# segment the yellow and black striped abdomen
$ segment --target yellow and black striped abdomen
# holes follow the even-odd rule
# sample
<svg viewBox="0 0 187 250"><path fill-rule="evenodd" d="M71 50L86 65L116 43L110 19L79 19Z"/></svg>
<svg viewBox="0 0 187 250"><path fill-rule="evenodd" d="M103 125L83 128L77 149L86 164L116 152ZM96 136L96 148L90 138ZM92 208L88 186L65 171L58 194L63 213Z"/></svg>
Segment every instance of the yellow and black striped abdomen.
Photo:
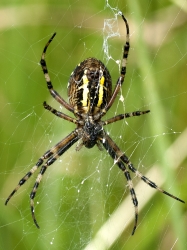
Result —
<svg viewBox="0 0 187 250"><path fill-rule="evenodd" d="M79 64L71 74L68 86L68 92L69 102L78 112L87 113L91 115L96 114L102 109L106 106L111 97L112 89L112 82L111 77L109 72L105 66L102 62L94 58L88 58Z"/></svg>

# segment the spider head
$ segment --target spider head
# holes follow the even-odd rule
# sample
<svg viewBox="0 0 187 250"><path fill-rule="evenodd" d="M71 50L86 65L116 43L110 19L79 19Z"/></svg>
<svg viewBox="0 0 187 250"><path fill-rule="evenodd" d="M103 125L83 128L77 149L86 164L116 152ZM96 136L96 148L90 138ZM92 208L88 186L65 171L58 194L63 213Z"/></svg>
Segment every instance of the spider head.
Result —
<svg viewBox="0 0 187 250"><path fill-rule="evenodd" d="M82 139L83 143L84 146L88 148L92 148L96 143L97 145L98 138L102 133L103 129L101 125L101 124L93 122L94 121L87 120L84 125L83 130L84 131Z"/></svg>

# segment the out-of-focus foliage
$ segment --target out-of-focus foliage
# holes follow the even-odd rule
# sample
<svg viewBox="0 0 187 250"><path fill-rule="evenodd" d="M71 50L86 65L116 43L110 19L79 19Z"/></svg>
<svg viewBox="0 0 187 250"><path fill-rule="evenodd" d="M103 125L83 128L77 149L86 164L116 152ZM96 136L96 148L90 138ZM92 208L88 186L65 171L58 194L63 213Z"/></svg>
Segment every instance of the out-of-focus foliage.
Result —
<svg viewBox="0 0 187 250"><path fill-rule="evenodd" d="M127 126L124 121L112 125L107 129L121 149L125 151L139 170L144 173L155 163L161 163L165 153L164 145L169 146L186 127L187 119L186 101L187 97L187 7L186 1L142 1L136 4L131 1L110 1L108 7L105 1L30 1L1 1L0 16L0 121L0 160L1 164L0 177L0 211L0 249L77 249L84 249L99 229L126 196L130 197L123 174L117 168L105 151L101 152L96 148L90 150L83 148L80 152L76 152L74 147L49 169L42 181L35 199L37 219L41 227L40 231L34 226L30 213L29 194L36 177L30 179L11 200L6 208L4 204L5 200L21 178L37 161L42 154L73 130L75 126L65 121L58 119L43 109L42 103L44 100L57 109L61 108L49 94L39 62L43 47L55 30L57 35L48 50L46 59L53 84L56 90L67 100L67 82L72 71L78 63L88 57L96 57L107 63L103 47L103 38L106 38L106 30L103 30L105 19L114 18L115 11L111 7L120 9L128 19L131 33L131 48L127 68L127 75L123 89L125 104L117 100L107 116L111 118L114 114L141 109L151 109L151 114L142 117L129 119ZM186 205L170 203L164 195L157 193L139 215L139 226L135 235L131 237L132 224L121 236L110 249L185 249L187 242L183 237L186 232L182 230L187 223ZM113 78L113 88L119 73L119 68L115 61L121 59L122 49L125 39L125 29L124 24L118 15L119 36L108 39L109 51L113 59L109 60L107 66ZM163 172L168 178L166 185L169 191L187 201L186 189L187 166L186 161L170 176L169 165ZM137 197L144 195L142 190L136 190ZM177 220L172 219L173 214L177 215ZM180 154L180 149L172 154ZM176 234L178 223L180 229ZM153 180L155 176L147 176ZM132 178L135 184L137 179ZM68 113L62 107L62 111ZM133 205L129 209L134 210Z"/></svg>

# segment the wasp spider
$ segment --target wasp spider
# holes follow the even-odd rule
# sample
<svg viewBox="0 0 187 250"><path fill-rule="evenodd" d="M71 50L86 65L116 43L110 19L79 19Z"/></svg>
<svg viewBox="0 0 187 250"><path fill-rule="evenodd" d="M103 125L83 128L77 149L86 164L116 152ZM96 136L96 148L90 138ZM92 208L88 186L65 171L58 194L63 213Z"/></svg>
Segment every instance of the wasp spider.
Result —
<svg viewBox="0 0 187 250"><path fill-rule="evenodd" d="M40 63L44 74L48 89L53 98L65 108L71 112L75 115L75 119L53 108L44 101L44 108L48 110L55 115L76 125L75 130L68 135L45 153L44 155L40 157L36 164L19 182L17 186L8 197L5 203L6 204L20 187L28 180L39 167L41 168L30 195L30 202L32 217L35 224L39 229L39 226L35 218L34 205L34 200L38 187L45 172L50 165L51 165L75 143L79 141L76 150L80 150L82 146L89 148L97 145L100 150L102 146L105 148L107 153L115 160L115 164L121 169L124 174L127 181L132 200L135 210L135 221L132 233L133 235L137 227L138 215L138 203L131 179L129 170L133 172L151 187L179 201L184 203L184 201L161 189L153 182L139 172L133 165L125 154L119 148L116 144L104 130L104 126L129 117L138 116L149 113L151 110L141 111L136 111L118 115L104 121L101 119L111 107L119 92L124 81L126 73L126 64L130 46L129 37L129 26L127 20L121 12L120 14L126 26L126 40L123 51L122 65L120 75L116 83L114 90L112 92L112 80L109 72L105 65L99 60L95 58L89 58L80 63L71 74L68 85L68 90L69 104L54 90L47 68L45 57L46 52L49 45L55 36L56 33L50 38L43 51Z"/></svg>

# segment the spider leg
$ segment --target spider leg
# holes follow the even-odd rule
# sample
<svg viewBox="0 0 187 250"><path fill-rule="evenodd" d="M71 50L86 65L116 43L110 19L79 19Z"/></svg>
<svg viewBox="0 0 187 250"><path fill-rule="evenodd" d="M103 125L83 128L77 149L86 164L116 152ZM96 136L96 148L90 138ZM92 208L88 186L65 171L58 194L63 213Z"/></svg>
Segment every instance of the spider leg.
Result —
<svg viewBox="0 0 187 250"><path fill-rule="evenodd" d="M83 123L80 123L82 122L69 116L61 112L56 110L56 109L53 108L45 102L43 104L44 108L48 110L52 113L58 117L62 118L62 119L66 120L75 124L82 124L83 126Z"/></svg>
<svg viewBox="0 0 187 250"><path fill-rule="evenodd" d="M114 160L115 162L118 166L123 172L127 181L129 189L134 206L135 210L135 221L132 233L132 235L134 234L137 226L138 218L138 200L137 200L135 191L133 187L133 185L129 171L126 168L124 164L120 158L120 156L122 153L120 149L118 147L108 135L104 132L105 134L103 139L101 138L99 139L100 141L103 145L106 150Z"/></svg>
<svg viewBox="0 0 187 250"><path fill-rule="evenodd" d="M121 14L122 18L125 23L126 27L126 42L123 49L123 56L122 61L121 74L117 81L116 85L113 92L112 96L105 108L101 111L100 115L103 116L105 115L108 110L109 110L113 103L116 97L119 92L124 81L124 80L126 73L126 68L127 60L129 52L130 46L129 28L129 27L128 23L126 19L122 13Z"/></svg>
<svg viewBox="0 0 187 250"><path fill-rule="evenodd" d="M140 172L136 169L126 156L123 153L123 155L119 157L127 164L129 169L145 182L147 184L151 187L161 192L170 197L183 203L184 203L186 202L177 197L167 192L159 187L153 182L146 177Z"/></svg>
<svg viewBox="0 0 187 250"><path fill-rule="evenodd" d="M129 160L127 156L123 153L121 151L118 147L106 133L104 137L104 138L111 147L111 144L114 151L115 153L116 151L116 156L122 160L128 167L128 168L140 178L147 184L153 188L154 188L159 191L169 196L170 197L183 203L185 203L184 201L177 197L167 192L159 187L153 182L150 180L137 170ZM106 142L102 142L105 148L106 148L105 144L104 143ZM109 152L110 154L110 151Z"/></svg>
<svg viewBox="0 0 187 250"><path fill-rule="evenodd" d="M132 233L133 236L137 227L138 219L138 202L135 191L133 185L129 171L128 171L122 161L119 161L116 163L123 172L126 178L128 185L132 200L134 205L135 211L135 221Z"/></svg>
<svg viewBox="0 0 187 250"><path fill-rule="evenodd" d="M71 135L71 133L70 135L58 143L53 147L49 150L41 157L39 159L35 166L31 168L31 170L21 179L16 187L8 197L6 200L5 205L7 205L7 204L12 197L23 184L30 178L37 169L41 166L45 159L47 159L58 151L62 146L63 143L64 145L64 140L68 141L68 137L72 138L70 137ZM75 138L75 135L74 136Z"/></svg>
<svg viewBox="0 0 187 250"><path fill-rule="evenodd" d="M45 158L45 153L42 157L41 156L35 166L30 169L32 170L28 170L30 171L21 179L16 187L11 193L8 197L5 202L5 205L7 205L7 204L12 197L17 191L31 176L41 165L43 162Z"/></svg>
<svg viewBox="0 0 187 250"><path fill-rule="evenodd" d="M150 186L174 199L179 201L183 203L185 203L184 201L173 195L167 192L159 187L153 182L146 177L141 174L133 165L129 160L127 156L123 153L121 151L119 148L108 135L104 132L104 137L99 139L103 145L104 147L110 155L115 161L115 162L124 173L127 180L131 195L132 199L135 209L135 224L133 230L132 235L134 234L137 226L138 214L138 203L135 192L133 186L130 176L129 172L128 172L123 164L123 162L127 165L129 169L145 182L147 184Z"/></svg>
<svg viewBox="0 0 187 250"><path fill-rule="evenodd" d="M74 111L73 107L64 100L53 88L52 82L51 82L47 67L46 61L45 60L45 56L47 49L49 45L52 41L56 34L57 33L54 33L45 46L42 54L40 62L45 78L47 85L48 88L50 93L53 97L54 98L68 110L72 112Z"/></svg>
<svg viewBox="0 0 187 250"><path fill-rule="evenodd" d="M38 188L44 174L48 167L49 166L51 165L65 152L76 142L79 140L78 134L75 130L62 140L60 144L59 143L57 149L41 168L40 172L37 177L36 181L30 194L30 200L31 212L33 220L37 228L39 228L39 226L36 219L34 211L34 199Z"/></svg>
<svg viewBox="0 0 187 250"><path fill-rule="evenodd" d="M122 114L120 114L105 121L102 121L102 125L107 125L114 122L121 120L125 118L133 117L134 116L138 116L149 113L150 111L151 110L148 110L144 111L136 111L128 113Z"/></svg>

